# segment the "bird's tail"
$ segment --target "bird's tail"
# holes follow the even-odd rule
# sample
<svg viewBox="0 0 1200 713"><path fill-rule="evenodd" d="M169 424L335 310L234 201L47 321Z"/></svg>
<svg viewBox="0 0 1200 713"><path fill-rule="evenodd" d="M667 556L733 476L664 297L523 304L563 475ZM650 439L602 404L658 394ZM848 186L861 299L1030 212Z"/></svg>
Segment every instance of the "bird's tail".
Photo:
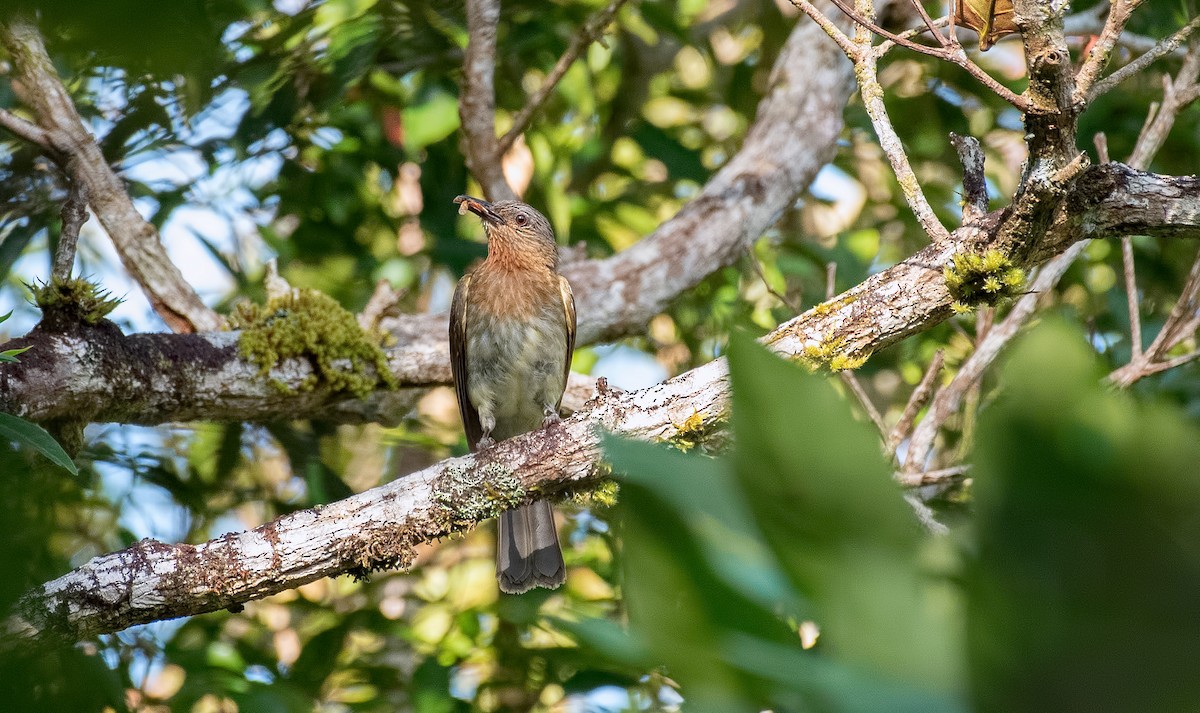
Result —
<svg viewBox="0 0 1200 713"><path fill-rule="evenodd" d="M523 593L535 587L556 588L565 581L565 565L555 525L553 509L549 501L539 500L501 513L499 517L497 553L497 579L502 592L513 594Z"/></svg>

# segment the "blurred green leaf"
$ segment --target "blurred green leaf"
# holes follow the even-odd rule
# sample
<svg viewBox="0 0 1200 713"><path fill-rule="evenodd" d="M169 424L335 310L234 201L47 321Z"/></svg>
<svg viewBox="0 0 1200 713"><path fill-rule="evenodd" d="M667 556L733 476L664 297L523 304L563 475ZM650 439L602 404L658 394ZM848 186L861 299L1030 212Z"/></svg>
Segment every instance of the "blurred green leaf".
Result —
<svg viewBox="0 0 1200 713"><path fill-rule="evenodd" d="M404 129L404 144L409 151L418 151L449 136L457 130L460 122L456 97L438 90L421 102L405 108L402 112L402 122Z"/></svg>
<svg viewBox="0 0 1200 713"><path fill-rule="evenodd" d="M1078 329L1051 322L1028 336L1018 347L1003 372L1009 390L981 422L977 471L978 545L969 570L970 653L976 701L980 711L1068 710L1141 711L1192 711L1200 697L1200 679L1188 663L1200 657L1200 609L1195 602L1200 586L1200 478L1200 431L1169 406L1138 403L1127 394L1115 393L1101 381L1102 370Z"/></svg>
<svg viewBox="0 0 1200 713"><path fill-rule="evenodd" d="M72 459L45 429L38 425L21 418L0 411L0 437L31 447L42 454L50 461L74 475L78 475L78 471Z"/></svg>
<svg viewBox="0 0 1200 713"><path fill-rule="evenodd" d="M881 456L877 437L852 417L848 406L822 378L779 360L747 338L735 340L730 353L735 448L727 460L682 454L660 446L617 440L606 440L604 451L624 480L620 505L624 551L624 592L629 611L629 639L593 626L573 629L591 644L630 665L643 658L666 665L667 675L679 682L689 710L735 710L766 707L847 711L960 711L958 632L961 610L947 583L923 571L921 534ZM801 617L819 622L821 643L815 651L802 650L795 627Z"/></svg>
<svg viewBox="0 0 1200 713"><path fill-rule="evenodd" d="M931 582L918 565L920 528L891 478L891 471L881 454L878 436L865 424L854 420L848 405L823 378L779 359L743 335L733 340L730 351L736 471L756 520L798 592L812 604L810 615L822 624L822 638L840 659L877 671L882 676L922 682L941 688L952 688L956 679L954 609L938 611L930 605Z"/></svg>

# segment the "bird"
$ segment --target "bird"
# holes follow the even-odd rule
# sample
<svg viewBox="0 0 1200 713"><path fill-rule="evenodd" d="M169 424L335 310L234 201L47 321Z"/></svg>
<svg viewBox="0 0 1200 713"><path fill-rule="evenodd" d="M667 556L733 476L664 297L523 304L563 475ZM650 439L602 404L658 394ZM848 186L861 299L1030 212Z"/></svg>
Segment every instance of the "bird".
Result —
<svg viewBox="0 0 1200 713"><path fill-rule="evenodd" d="M558 248L553 229L544 215L528 204L513 200L491 202L462 194L454 199L461 215L470 210L482 220L487 240L487 257L458 282L451 306L449 336L452 370L462 422L472 453L492 447L496 441L510 438L560 421L559 408L570 368L576 333L575 303L570 283L558 271ZM536 500L504 512L498 517L497 580L502 593L521 594L535 587L556 588L565 581L565 566L550 501Z"/></svg>

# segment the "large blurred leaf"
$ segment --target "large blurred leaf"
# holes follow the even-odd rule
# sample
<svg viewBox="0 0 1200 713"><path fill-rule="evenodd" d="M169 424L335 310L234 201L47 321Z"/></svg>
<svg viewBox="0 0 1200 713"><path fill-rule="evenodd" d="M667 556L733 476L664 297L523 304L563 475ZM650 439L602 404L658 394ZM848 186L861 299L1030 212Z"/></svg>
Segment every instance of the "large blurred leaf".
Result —
<svg viewBox="0 0 1200 713"><path fill-rule="evenodd" d="M64 49L83 54L96 54L101 63L127 68L133 73L154 72L164 77L176 72L193 74L202 83L209 81L223 55L223 47L219 41L226 24L236 16L237 3L226 0L178 0L168 3L148 3L137 0L112 0L102 3L77 0L18 0L2 14L6 16L15 11L40 19L40 26L52 51Z"/></svg>
<svg viewBox="0 0 1200 713"><path fill-rule="evenodd" d="M942 688L954 680L954 608L932 609L929 583L917 565L919 531L881 455L877 436L864 424L854 420L848 406L825 380L775 357L747 338L735 339L730 350L736 473L765 537L798 591L810 602L827 643L840 658L874 669L881 675L922 681Z"/></svg>
<svg viewBox="0 0 1200 713"><path fill-rule="evenodd" d="M1102 384L1095 356L1078 330L1055 324L1036 331L1018 348L1004 372L1010 390L980 424L978 464L979 549L969 573L970 653L976 700L981 711L1076 710L1131 711L1194 711L1200 698L1200 678L1193 663L1200 659L1200 448L1200 431L1173 408L1140 404Z"/></svg>
<svg viewBox="0 0 1200 713"><path fill-rule="evenodd" d="M627 483L622 490L625 590L632 642L592 629L578 630L591 644L620 657L644 656L647 663L665 664L668 676L679 682L689 710L738 710L759 707L845 711L962 710L955 698L959 606L918 565L920 533L880 455L877 439L852 418L848 407L824 380L776 358L746 338L731 350L735 449L730 460L711 459L641 443L609 441L605 451ZM821 647L804 651L794 627L801 617L821 624Z"/></svg>

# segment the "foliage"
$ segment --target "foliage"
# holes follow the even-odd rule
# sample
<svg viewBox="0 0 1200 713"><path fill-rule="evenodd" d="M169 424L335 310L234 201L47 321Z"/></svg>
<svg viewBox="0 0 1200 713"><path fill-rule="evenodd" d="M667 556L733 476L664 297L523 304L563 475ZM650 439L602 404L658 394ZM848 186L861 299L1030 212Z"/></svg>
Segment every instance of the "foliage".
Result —
<svg viewBox="0 0 1200 713"><path fill-rule="evenodd" d="M1200 455L1200 429L1182 417L1177 407L1137 400L1111 390L1098 381L1104 370L1077 330L1057 324L1031 333L1012 357L1003 375L1010 388L982 423L978 451L976 543L965 569L972 676L978 710L1028 710L1032 708L1123 711L1183 711L1200 696L1200 680L1177 666L1200 652L1200 614L1190 601L1200 582L1200 555L1193 536L1200 512L1200 488L1195 466Z"/></svg>
<svg viewBox="0 0 1200 713"><path fill-rule="evenodd" d="M970 455L971 478L922 492L957 533L936 541L917 532L874 441L822 381L729 340L739 330L758 336L802 310L846 307L826 300L830 263L835 294L906 257L925 242L855 98L835 155L815 186L738 262L705 278L649 322L645 334L578 351L574 368L616 378L632 359L670 376L733 350L736 392L731 424L686 417L672 447L713 454L735 433L733 451L716 459L627 444L611 446L625 476L615 517L609 491L576 501L562 531L570 576L563 590L500 599L494 585L489 528L416 550L411 572L324 580L228 611L96 638L75 649L3 662L0 696L14 710L293 711L628 710L697 709L935 710L1059 708L1187 709L1178 672L1196 628L1184 594L1197 584L1188 520L1196 501L1182 464L1195 461L1200 362L1144 380L1130 397L1107 394L1096 374L1127 362L1132 349L1119 245L1094 242L1044 303L1088 331L1087 339L1036 334L1003 373L984 375L968 409L943 429L944 450ZM12 2L38 18L79 113L186 276L222 312L249 300L249 324L283 323L312 313L268 302L261 282L268 259L320 309L320 323L292 334L340 333L360 368L350 377L329 358L333 388L371 389L380 353L350 327L379 279L401 292L399 311L445 311L452 283L483 251L477 222L458 218L450 198L473 191L459 144L457 101L467 24L462 4L407 0ZM450 390L431 389L398 424L343 427L321 422L90 427L70 478L32 451L0 442L6 536L0 539L0 606L94 556L146 537L196 543L385 483L466 448ZM624 6L604 44L590 47L555 89L509 157L528 199L549 216L561 241L598 258L627 248L677 212L741 144L795 17L787 4L642 1ZM959 220L961 169L946 137L950 130L980 138L993 197L1010 195L1020 175L1024 132L1019 115L957 68L896 48L879 66L887 104L934 210L947 225ZM0 297L14 308L15 333L37 321L24 285L47 279L67 184L35 148L0 130ZM835 339L813 345L812 360L829 369L851 368L891 425L937 350L944 352L948 378L962 363L1018 284L1007 265L992 265L965 304L993 303L871 355L845 354ZM502 132L601 1L503 1L498 41L497 126ZM1080 119L1080 147L1102 130L1116 159L1126 156L1176 57L1168 57L1092 106ZM1147 335L1170 314L1196 251L1194 243L1133 237ZM106 316L129 331L161 329L92 220L82 228L78 271L126 301ZM1195 107L1182 114L1152 168L1191 174L1200 146ZM1159 38L1187 22L1189 3L1142 3L1129 28ZM974 58L1015 90L1025 81L1010 38ZM267 369L282 355L266 333L250 349ZM27 116L2 77L0 107ZM820 628L814 649L796 643L809 621ZM318 354L328 346L304 344L286 354Z"/></svg>
<svg viewBox="0 0 1200 713"><path fill-rule="evenodd" d="M855 421L846 405L825 380L785 363L744 338L732 344L730 359L734 392L732 453L715 459L633 442L611 442L607 449L615 469L625 475L621 505L626 600L631 641L590 621L579 627L585 639L610 656L638 652L627 664L663 666L685 695L688 711L752 710L927 711L965 710L955 692L958 665L956 619L961 607L944 572L930 572L922 559L936 553L943 543L923 541L868 427ZM820 622L820 644L813 650L803 650L798 629L802 622Z"/></svg>
<svg viewBox="0 0 1200 713"><path fill-rule="evenodd" d="M730 355L734 394L734 451L715 460L634 442L610 441L608 454L625 479L621 506L628 636L613 623L582 622L574 627L586 645L630 667L662 665L684 693L688 710L978 711L1077 710L1186 710L1198 694L1195 677L1178 665L1200 652L1199 621L1190 600L1200 581L1200 558L1191 536L1200 508L1194 465L1200 457L1200 430L1164 404L1141 404L1102 385L1100 365L1078 332L1055 322L1027 336L1004 369L1009 388L981 423L976 524L950 541L921 535L878 452L874 437L825 381L784 363L745 340L734 342ZM818 622L821 634L811 651L801 645L800 622Z"/></svg>
<svg viewBox="0 0 1200 713"><path fill-rule="evenodd" d="M0 412L0 436L10 442L21 444L37 451L53 463L74 475L79 474L70 457L46 430L36 424L11 414ZM0 351L0 362L15 363L19 361L16 357L28 351L30 347L24 347ZM0 324L11 316L11 312L0 317Z"/></svg>

